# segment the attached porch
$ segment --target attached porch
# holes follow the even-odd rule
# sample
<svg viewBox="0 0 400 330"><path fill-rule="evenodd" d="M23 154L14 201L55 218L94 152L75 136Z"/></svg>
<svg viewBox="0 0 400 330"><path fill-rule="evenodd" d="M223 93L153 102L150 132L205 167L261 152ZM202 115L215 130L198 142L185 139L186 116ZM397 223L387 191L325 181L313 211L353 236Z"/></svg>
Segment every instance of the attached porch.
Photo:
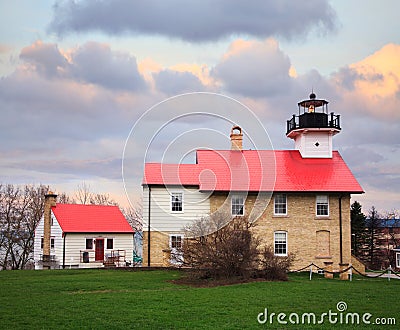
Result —
<svg viewBox="0 0 400 330"><path fill-rule="evenodd" d="M91 250L80 250L79 268L83 268L106 267L127 267L131 266L131 262L126 260L126 250L116 249L118 250L111 250L101 255L95 251Z"/></svg>

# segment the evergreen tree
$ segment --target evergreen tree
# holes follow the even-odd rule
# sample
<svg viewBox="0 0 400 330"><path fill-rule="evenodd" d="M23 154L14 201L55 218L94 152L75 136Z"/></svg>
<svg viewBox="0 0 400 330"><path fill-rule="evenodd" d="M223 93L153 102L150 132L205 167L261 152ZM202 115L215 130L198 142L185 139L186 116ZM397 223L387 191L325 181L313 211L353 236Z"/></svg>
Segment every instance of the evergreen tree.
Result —
<svg viewBox="0 0 400 330"><path fill-rule="evenodd" d="M382 257L380 252L378 238L379 240L379 230L381 226L382 221L381 217L373 205L369 211L368 217L366 220L366 226L367 230L366 231L367 235L366 240L366 251L368 263L370 268L375 269L379 269L382 261Z"/></svg>
<svg viewBox="0 0 400 330"><path fill-rule="evenodd" d="M364 244L365 240L366 226L366 216L362 212L362 207L359 202L355 201L351 206L350 214L351 216L351 223L352 245L352 254L357 257L362 258L362 248Z"/></svg>

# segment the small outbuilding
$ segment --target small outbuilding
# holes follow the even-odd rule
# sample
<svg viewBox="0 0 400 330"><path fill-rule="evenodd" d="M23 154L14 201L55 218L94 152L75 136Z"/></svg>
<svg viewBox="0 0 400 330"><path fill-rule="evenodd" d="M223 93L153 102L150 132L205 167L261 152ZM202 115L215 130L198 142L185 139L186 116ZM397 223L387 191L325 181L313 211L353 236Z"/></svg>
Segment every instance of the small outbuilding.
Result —
<svg viewBox="0 0 400 330"><path fill-rule="evenodd" d="M56 195L50 192L45 197L44 215L37 227L35 232L34 251L35 269L83 268L118 267L132 265L134 245L134 232L125 217L117 206L69 204L56 204Z"/></svg>

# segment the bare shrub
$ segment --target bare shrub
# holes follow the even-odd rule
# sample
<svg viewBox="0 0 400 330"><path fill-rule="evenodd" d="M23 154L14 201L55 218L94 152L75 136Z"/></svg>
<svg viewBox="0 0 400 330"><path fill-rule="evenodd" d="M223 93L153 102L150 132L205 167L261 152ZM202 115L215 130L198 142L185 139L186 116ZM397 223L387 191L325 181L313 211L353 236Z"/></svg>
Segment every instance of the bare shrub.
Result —
<svg viewBox="0 0 400 330"><path fill-rule="evenodd" d="M265 246L260 255L260 268L257 272L257 275L268 280L274 280L285 281L288 279L287 274L289 270L295 259L295 255L290 253L286 256L276 256L272 247L270 246Z"/></svg>
<svg viewBox="0 0 400 330"><path fill-rule="evenodd" d="M231 219L230 215L221 212L217 212L209 217L203 217L186 228L186 237L183 247L183 251L179 252L181 258L180 262L185 266L190 267L192 276L203 279L225 279L237 277L244 278L250 277L253 269L257 267L258 259L258 241L253 235L250 229L255 225L248 222L245 217L236 217Z"/></svg>
<svg viewBox="0 0 400 330"><path fill-rule="evenodd" d="M272 246L261 247L261 241L254 234L253 228L256 225L245 217L238 217L232 218L228 212L218 211L210 216L200 218L185 228L185 239L182 249L175 249L170 257L178 264L189 269L190 282L200 284L205 280L213 282L224 283L243 281L259 278L270 280L287 280L287 274L295 258L293 254L286 256L275 256Z"/></svg>

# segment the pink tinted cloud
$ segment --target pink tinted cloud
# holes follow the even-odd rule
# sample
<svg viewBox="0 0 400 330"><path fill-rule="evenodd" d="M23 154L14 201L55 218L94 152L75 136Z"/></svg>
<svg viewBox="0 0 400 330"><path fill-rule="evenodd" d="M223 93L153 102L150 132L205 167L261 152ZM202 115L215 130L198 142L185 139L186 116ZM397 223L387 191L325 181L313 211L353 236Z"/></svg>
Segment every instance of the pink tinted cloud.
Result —
<svg viewBox="0 0 400 330"><path fill-rule="evenodd" d="M387 44L373 54L360 61L342 69L332 77L336 86L343 98L343 102L366 114L383 119L388 120L395 118L400 118L400 51L400 45L392 44Z"/></svg>

